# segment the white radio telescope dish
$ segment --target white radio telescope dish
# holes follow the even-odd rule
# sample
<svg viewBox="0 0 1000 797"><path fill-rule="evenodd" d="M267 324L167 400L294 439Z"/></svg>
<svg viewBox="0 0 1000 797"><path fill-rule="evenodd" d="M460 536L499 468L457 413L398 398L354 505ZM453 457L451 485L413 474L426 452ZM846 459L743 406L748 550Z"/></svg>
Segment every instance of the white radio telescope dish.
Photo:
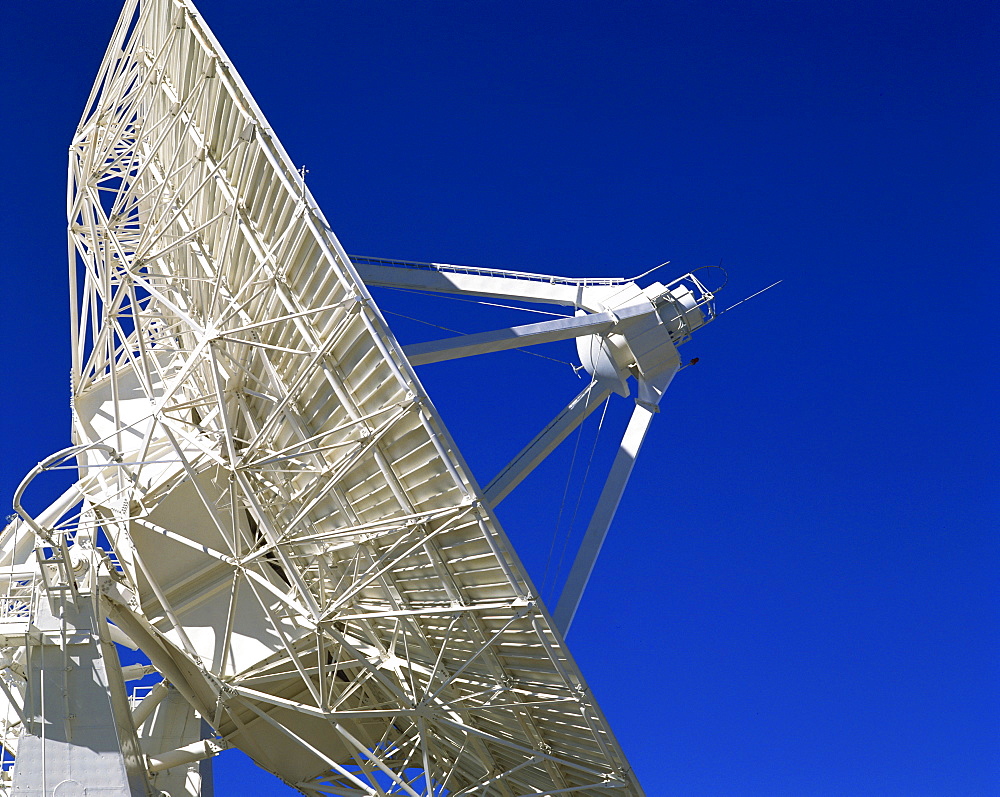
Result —
<svg viewBox="0 0 1000 797"><path fill-rule="evenodd" d="M72 308L72 445L33 468L14 495L17 516L0 536L3 748L15 761L0 786L9 795L207 795L204 761L232 746L306 795L639 795L643 792L563 641L658 402L682 363L676 348L714 316L713 296L694 274L642 287L626 279L576 280L547 275L348 256L213 34L188 0L128 0L70 147L69 235ZM473 478L414 371L422 364L575 337L589 383L495 478ZM634 396L634 411L563 595L552 612L541 602L492 509L612 393ZM372 300L369 285L563 305L576 316L402 347ZM75 485L37 517L24 510L21 499L39 473L68 465L78 472ZM150 663L121 667L114 643L140 649ZM163 679L144 695L129 691L127 683L152 674Z"/></svg>

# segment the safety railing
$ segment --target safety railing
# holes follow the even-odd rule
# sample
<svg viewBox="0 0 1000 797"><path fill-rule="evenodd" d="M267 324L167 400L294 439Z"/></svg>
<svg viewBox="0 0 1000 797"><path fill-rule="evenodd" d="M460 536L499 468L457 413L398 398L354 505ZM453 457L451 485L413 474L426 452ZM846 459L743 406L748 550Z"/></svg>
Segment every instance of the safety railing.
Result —
<svg viewBox="0 0 1000 797"><path fill-rule="evenodd" d="M0 569L0 633L9 634L29 625L33 616L35 589L34 585L35 575L5 573Z"/></svg>
<svg viewBox="0 0 1000 797"><path fill-rule="evenodd" d="M134 710L138 704L150 694L156 685L155 683L151 685L138 685L131 688L128 695L130 710Z"/></svg>
<svg viewBox="0 0 1000 797"><path fill-rule="evenodd" d="M660 310L660 318L670 331L671 338L676 346L690 340L692 332L710 322L716 315L714 303L715 297L693 273L689 273L665 285L663 291L652 301ZM669 304L670 310L665 315L663 311ZM668 316L672 310L673 317Z"/></svg>
<svg viewBox="0 0 1000 797"><path fill-rule="evenodd" d="M625 278L591 278L583 279L516 271L458 265L389 259L350 255L351 262L358 265L386 266L390 267L464 274L479 276L497 277L578 287L623 285L633 281Z"/></svg>

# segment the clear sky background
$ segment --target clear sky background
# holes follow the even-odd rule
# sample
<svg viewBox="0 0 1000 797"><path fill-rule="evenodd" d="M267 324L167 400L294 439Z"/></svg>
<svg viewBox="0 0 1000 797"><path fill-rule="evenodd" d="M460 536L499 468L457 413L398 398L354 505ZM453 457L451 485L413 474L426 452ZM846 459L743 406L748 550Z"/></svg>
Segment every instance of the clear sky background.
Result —
<svg viewBox="0 0 1000 797"><path fill-rule="evenodd" d="M579 276L632 276L670 259L661 280L721 260L730 273L720 310L779 279L785 282L699 331L681 353L702 361L679 374L663 402L571 633L569 645L649 795L1000 795L1000 674L997 411L998 24L997 5L980 2L419 2L262 3L255 0L200 0L200 9L296 163L308 166L308 183L348 252ZM4 173L0 297L4 387L0 395L0 495L9 496L28 469L69 442L65 193L66 151L119 11L117 2L49 2L5 4L0 69ZM568 365L510 351L474 362L426 366L419 373L477 476L484 484L582 385ZM629 411L621 399L611 405L598 438L596 417L557 457L500 506L499 517L547 600L557 593L560 555L568 532L572 550ZM376 297L386 310L467 332L531 320L495 308L382 291ZM218 795L280 794L280 785L230 751L216 760ZM405 343L444 333L389 315ZM543 351L557 360L572 360L572 343Z"/></svg>

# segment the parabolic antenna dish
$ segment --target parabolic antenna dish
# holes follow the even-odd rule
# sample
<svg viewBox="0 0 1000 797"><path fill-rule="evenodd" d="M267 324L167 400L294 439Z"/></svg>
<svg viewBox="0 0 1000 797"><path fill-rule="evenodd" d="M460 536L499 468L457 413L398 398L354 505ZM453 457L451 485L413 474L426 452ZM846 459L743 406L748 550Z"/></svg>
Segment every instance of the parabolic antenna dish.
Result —
<svg viewBox="0 0 1000 797"><path fill-rule="evenodd" d="M73 284L73 433L80 480L55 509L7 528L5 557L15 575L37 539L49 621L74 601L92 600L106 651L107 633L138 645L168 682L126 716L112 704L130 778L179 795L199 793L189 763L231 744L305 794L639 795L641 789L562 639L368 290L245 86L199 14L187 0L127 2L71 147L69 210ZM200 716L213 729L207 740L196 721ZM25 590L29 576L6 582ZM33 703L23 724L31 737ZM118 562L99 552L110 543Z"/></svg>

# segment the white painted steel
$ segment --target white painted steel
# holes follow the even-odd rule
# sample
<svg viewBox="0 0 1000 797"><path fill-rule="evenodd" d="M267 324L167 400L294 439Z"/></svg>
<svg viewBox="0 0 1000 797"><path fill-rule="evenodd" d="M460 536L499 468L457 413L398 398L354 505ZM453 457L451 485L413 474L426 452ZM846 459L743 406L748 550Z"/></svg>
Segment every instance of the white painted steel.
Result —
<svg viewBox="0 0 1000 797"><path fill-rule="evenodd" d="M197 795L201 797L210 797L213 793L211 786L212 755L217 751L213 742L209 741L209 747L204 747L212 733L206 722L198 716L188 701L174 687L168 687L149 717L137 730L139 741L150 768L150 784L155 794L157 790L175 797L183 795ZM179 761L176 751L194 747L197 752L199 747L208 754L204 757L188 757L183 761ZM157 761L161 762L171 758L175 763L170 768L160 769L153 764Z"/></svg>
<svg viewBox="0 0 1000 797"><path fill-rule="evenodd" d="M608 476L553 614L554 623L564 636L568 633L626 487L650 424L657 409L656 405L637 401ZM673 370L664 375L654 388L660 397L677 371Z"/></svg>
<svg viewBox="0 0 1000 797"><path fill-rule="evenodd" d="M574 430L599 408L615 389L617 384L595 379L585 388L505 466L483 490L484 499L488 505L494 507L514 489Z"/></svg>
<svg viewBox="0 0 1000 797"><path fill-rule="evenodd" d="M411 365L415 366L506 350L607 332L614 328L618 320L612 313L599 313L516 326L482 333L456 336L451 338L406 346L403 351Z"/></svg>
<svg viewBox="0 0 1000 797"><path fill-rule="evenodd" d="M76 601L68 590L38 596L24 640L23 666L26 688L23 698L23 726L18 736L11 794L20 797L43 797L97 793L111 797L141 797L147 793L146 775L135 732L128 721L128 709L117 658L109 640L100 636L102 623L94 596Z"/></svg>
<svg viewBox="0 0 1000 797"><path fill-rule="evenodd" d="M76 601L96 599L101 611L148 657L175 691L149 709L118 717L119 731L135 734L152 777L162 765L211 751L191 724L199 717L210 723L221 745L234 745L305 794L641 794L622 753L502 531L362 281L240 79L192 5L178 0L127 2L71 148L69 206L73 311L73 436L80 473L74 494L46 516L17 522L8 559L27 564L32 541L48 559L38 570L46 595L68 590ZM566 302L604 313L602 298L621 292L622 280L560 285ZM171 788L195 796L201 782L187 769ZM511 276L506 272L472 275L486 292ZM111 545L115 560L75 552Z"/></svg>
<svg viewBox="0 0 1000 797"><path fill-rule="evenodd" d="M498 298L582 308L592 312L601 312L604 308L602 300L630 281L616 278L596 279L575 279L542 274L456 265L353 256L352 261L366 284L371 286L403 288L432 292L457 293L488 298Z"/></svg>
<svg viewBox="0 0 1000 797"><path fill-rule="evenodd" d="M370 284L565 305L579 316L401 349L319 209L211 32L187 0L127 2L71 147L68 204L71 265L74 446L42 461L15 492L17 519L0 536L0 637L10 654L0 661L2 744L19 758L14 793L48 793L49 761L85 761L71 713L38 697L48 689L112 708L90 742L117 762L65 783L91 792L201 794L211 754L232 744L305 794L642 794L618 745L490 509L614 391L627 396L631 377L639 381L638 405L570 578L573 612L621 496L652 413L680 362L676 347L713 316L710 294L692 274L665 286L618 279L581 280L492 269L359 258L355 262ZM592 381L483 491L472 478L413 371L412 365L574 337ZM63 625L58 647L91 644L94 678L66 678L31 637L57 605L92 618L88 642ZM19 505L35 478L75 457L78 482L38 518ZM142 650L165 681L130 711L124 683L148 670L119 666L111 640ZM39 718L66 722L66 734L28 742Z"/></svg>
<svg viewBox="0 0 1000 797"><path fill-rule="evenodd" d="M150 774L154 774L204 760L212 757L222 750L226 749L226 745L211 739L193 742L173 750L165 751L156 755L147 756L147 769Z"/></svg>

